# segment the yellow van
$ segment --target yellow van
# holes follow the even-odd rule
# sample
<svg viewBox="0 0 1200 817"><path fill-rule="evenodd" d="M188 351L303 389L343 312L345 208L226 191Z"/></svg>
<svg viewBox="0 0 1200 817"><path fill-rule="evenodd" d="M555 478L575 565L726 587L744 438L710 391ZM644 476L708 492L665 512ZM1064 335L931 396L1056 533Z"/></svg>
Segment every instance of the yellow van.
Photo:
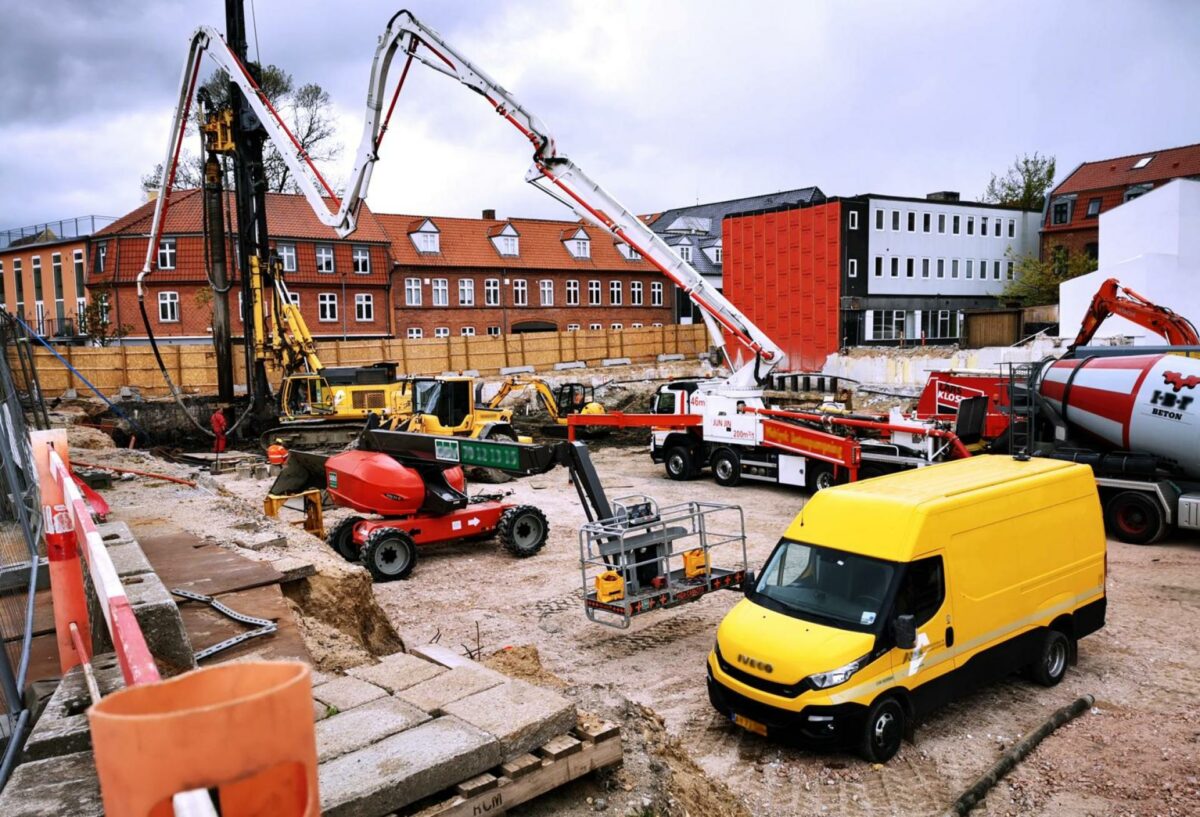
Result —
<svg viewBox="0 0 1200 817"><path fill-rule="evenodd" d="M748 574L745 597L724 617L708 660L708 691L713 707L738 725L754 732L832 748L857 747L866 759L881 763L893 757L919 717L975 684L1022 668L1037 684L1056 685L1076 656L1076 640L1103 627L1105 617L1106 541L1094 477L1089 467L1048 459L1017 460L1001 456L979 456L828 489L815 495L787 530L758 578Z"/></svg>

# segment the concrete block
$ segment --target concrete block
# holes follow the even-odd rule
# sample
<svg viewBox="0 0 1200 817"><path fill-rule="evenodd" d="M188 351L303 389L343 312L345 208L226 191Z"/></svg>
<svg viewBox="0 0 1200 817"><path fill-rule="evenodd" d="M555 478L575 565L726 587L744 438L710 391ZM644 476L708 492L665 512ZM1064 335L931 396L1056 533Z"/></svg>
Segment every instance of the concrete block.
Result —
<svg viewBox="0 0 1200 817"><path fill-rule="evenodd" d="M534 373L536 369L532 366L511 366L509 367L503 367L499 370L501 375L506 375L528 373Z"/></svg>
<svg viewBox="0 0 1200 817"><path fill-rule="evenodd" d="M174 598L155 573L145 573L126 577L122 581L132 609L142 630L151 653L156 659L169 665L168 675L194 668L195 664L192 647Z"/></svg>
<svg viewBox="0 0 1200 817"><path fill-rule="evenodd" d="M479 667L480 665L452 649L436 644L427 644L409 648L409 653L448 668L465 667Z"/></svg>
<svg viewBox="0 0 1200 817"><path fill-rule="evenodd" d="M295 581L315 575L316 571L315 565L309 561L295 556L286 556L271 560L270 565L282 574L284 583Z"/></svg>
<svg viewBox="0 0 1200 817"><path fill-rule="evenodd" d="M119 577L124 581L129 577L153 572L153 568L145 556L140 546L135 542L118 540L114 542L105 542L109 556Z"/></svg>
<svg viewBox="0 0 1200 817"><path fill-rule="evenodd" d="M47 702L24 747L23 760L30 761L91 750L91 741L86 712L91 703L82 667L75 667L67 672ZM124 687L122 674L115 655L108 653L93 656L93 668L102 696Z"/></svg>
<svg viewBox="0 0 1200 817"><path fill-rule="evenodd" d="M482 773L503 761L503 751L499 742L483 731L452 717L441 717L391 736L379 742L320 765L319 778L322 814L326 817L375 817L386 814Z"/></svg>
<svg viewBox="0 0 1200 817"><path fill-rule="evenodd" d="M270 477L270 468L268 464L264 463L257 463L252 466L252 475L254 479L262 480Z"/></svg>
<svg viewBox="0 0 1200 817"><path fill-rule="evenodd" d="M610 358L602 360L602 366L608 367L622 365L631 365L631 359L626 357L621 358Z"/></svg>
<svg viewBox="0 0 1200 817"><path fill-rule="evenodd" d="M92 754L86 751L25 763L16 768L0 796L0 813L6 817L60 817L65 814L74 817L102 817L104 812Z"/></svg>
<svg viewBox="0 0 1200 817"><path fill-rule="evenodd" d="M554 370L558 371L574 369L586 368L586 361L570 361L568 362L561 362L554 364Z"/></svg>
<svg viewBox="0 0 1200 817"><path fill-rule="evenodd" d="M480 667L458 667L398 692L396 696L434 715L441 714L444 706L465 697L499 685L505 681L506 677L497 672Z"/></svg>
<svg viewBox="0 0 1200 817"><path fill-rule="evenodd" d="M472 369L462 370L461 375L467 377L480 377L480 371Z"/></svg>
<svg viewBox="0 0 1200 817"><path fill-rule="evenodd" d="M662 362L681 361L685 359L684 354L661 354L657 356L657 362Z"/></svg>
<svg viewBox="0 0 1200 817"><path fill-rule="evenodd" d="M330 716L331 710L327 705L318 702L314 699L313 704L313 709L314 721L320 721L325 718Z"/></svg>
<svg viewBox="0 0 1200 817"><path fill-rule="evenodd" d="M353 677L340 677L319 686L313 687L313 696L317 701L336 708L339 712L348 710L384 696L384 690L374 685Z"/></svg>
<svg viewBox="0 0 1200 817"><path fill-rule="evenodd" d="M234 543L249 550L260 551L269 547L283 548L287 546L287 539L282 535L267 531L243 534L235 538Z"/></svg>
<svg viewBox="0 0 1200 817"><path fill-rule="evenodd" d="M370 745L390 736L428 721L432 718L422 710L395 698L385 697L323 719L315 727L319 763L324 762Z"/></svg>
<svg viewBox="0 0 1200 817"><path fill-rule="evenodd" d="M64 391L62 395L62 399L67 400L74 400L80 398L77 390L73 388L69 388Z"/></svg>
<svg viewBox="0 0 1200 817"><path fill-rule="evenodd" d="M253 467L251 463L238 463L235 471L237 479L248 479L252 477Z"/></svg>
<svg viewBox="0 0 1200 817"><path fill-rule="evenodd" d="M448 671L445 667L416 656L404 653L397 653L384 658L377 664L357 667L348 671L349 675L379 686L391 693L406 689Z"/></svg>
<svg viewBox="0 0 1200 817"><path fill-rule="evenodd" d="M575 726L577 716L574 704L561 695L519 680L514 680L447 704L443 711L491 734L501 741L506 757L530 751L556 736L563 734Z"/></svg>

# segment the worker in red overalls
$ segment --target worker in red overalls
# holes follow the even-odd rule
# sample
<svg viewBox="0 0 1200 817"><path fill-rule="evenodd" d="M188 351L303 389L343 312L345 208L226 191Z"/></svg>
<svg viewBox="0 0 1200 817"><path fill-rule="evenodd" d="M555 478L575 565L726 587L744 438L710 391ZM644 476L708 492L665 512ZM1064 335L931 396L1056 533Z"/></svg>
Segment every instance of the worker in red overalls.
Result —
<svg viewBox="0 0 1200 817"><path fill-rule="evenodd" d="M227 446L227 442L226 433L228 429L228 422L223 409L219 408L211 415L210 424L215 438L213 448L214 452L218 455L224 452Z"/></svg>

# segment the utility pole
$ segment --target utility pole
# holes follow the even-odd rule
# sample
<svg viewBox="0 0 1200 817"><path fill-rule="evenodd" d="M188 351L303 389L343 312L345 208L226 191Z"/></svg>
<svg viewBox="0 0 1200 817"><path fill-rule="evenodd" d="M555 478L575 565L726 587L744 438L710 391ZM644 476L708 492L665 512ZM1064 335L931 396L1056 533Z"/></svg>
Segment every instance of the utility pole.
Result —
<svg viewBox="0 0 1200 817"><path fill-rule="evenodd" d="M265 411L270 393L264 361L258 360L255 351L254 321L252 315L252 294L250 286L250 258L255 257L263 274L264 290L270 292L275 290L269 267L266 214L266 181L263 170L263 147L265 131L234 81L229 82L230 102L233 110L232 133L236 147L235 162L238 266L242 293L244 339L247 375L256 415ZM226 36L230 49L246 67L256 82L262 80L259 65L248 61L243 0L226 0Z"/></svg>

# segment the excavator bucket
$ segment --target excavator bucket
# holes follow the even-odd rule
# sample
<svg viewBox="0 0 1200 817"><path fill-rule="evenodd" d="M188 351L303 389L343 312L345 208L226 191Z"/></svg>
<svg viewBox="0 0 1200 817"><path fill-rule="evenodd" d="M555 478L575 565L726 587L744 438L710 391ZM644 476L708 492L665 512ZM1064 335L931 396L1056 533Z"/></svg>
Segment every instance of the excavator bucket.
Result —
<svg viewBox="0 0 1200 817"><path fill-rule="evenodd" d="M326 486L325 464L331 455L291 450L284 466L269 490L270 495L282 496L298 494L314 488L325 490Z"/></svg>

